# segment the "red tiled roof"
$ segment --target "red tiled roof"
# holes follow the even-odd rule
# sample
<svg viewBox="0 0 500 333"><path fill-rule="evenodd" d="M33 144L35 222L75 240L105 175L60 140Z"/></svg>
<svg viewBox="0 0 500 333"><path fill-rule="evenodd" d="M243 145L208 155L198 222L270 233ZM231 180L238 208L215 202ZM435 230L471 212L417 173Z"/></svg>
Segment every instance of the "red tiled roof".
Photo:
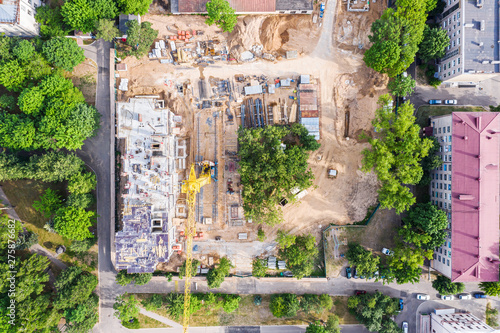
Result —
<svg viewBox="0 0 500 333"><path fill-rule="evenodd" d="M499 281L499 169L500 155L499 151L500 119L500 114L485 112L461 112L452 114L453 129L452 146L452 265L451 280L456 282L479 281Z"/></svg>
<svg viewBox="0 0 500 333"><path fill-rule="evenodd" d="M276 0L228 0L231 6L235 11L236 13L255 12L275 12ZM206 4L209 0L179 0L178 7L178 11L181 13L206 13Z"/></svg>

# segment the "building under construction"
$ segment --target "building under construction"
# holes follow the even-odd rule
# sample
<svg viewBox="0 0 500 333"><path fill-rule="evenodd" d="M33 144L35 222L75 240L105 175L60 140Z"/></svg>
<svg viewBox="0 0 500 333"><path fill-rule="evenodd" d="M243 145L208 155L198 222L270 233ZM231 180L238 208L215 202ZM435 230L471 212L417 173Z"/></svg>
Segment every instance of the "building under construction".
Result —
<svg viewBox="0 0 500 333"><path fill-rule="evenodd" d="M120 188L122 213L121 218L121 230L117 232L115 237L116 251L116 270L127 269L127 273L153 273L158 263L168 261L173 251L178 245L174 244L175 238L175 228L172 223L175 213L175 205L179 192L178 170L185 169L186 149L185 141L177 136L178 130L175 124L182 120L166 108L163 101L148 96L143 98L132 98L127 102L117 102L117 130L121 169Z"/></svg>

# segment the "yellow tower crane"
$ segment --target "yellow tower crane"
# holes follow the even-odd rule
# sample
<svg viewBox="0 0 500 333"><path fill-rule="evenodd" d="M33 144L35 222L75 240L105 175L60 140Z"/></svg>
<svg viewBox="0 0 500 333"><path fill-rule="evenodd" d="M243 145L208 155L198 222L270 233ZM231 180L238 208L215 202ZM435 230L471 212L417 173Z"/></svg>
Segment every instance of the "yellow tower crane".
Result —
<svg viewBox="0 0 500 333"><path fill-rule="evenodd" d="M192 251L192 246L193 238L196 233L195 208L196 200L196 195L204 185L210 184L211 180L211 170L214 164L210 162L203 162L200 176L197 179L194 164L191 167L189 178L182 183L181 192L187 194L188 214L185 233L186 239L186 266L185 278L184 301L183 324L183 332L187 333L188 331L190 316L191 281Z"/></svg>

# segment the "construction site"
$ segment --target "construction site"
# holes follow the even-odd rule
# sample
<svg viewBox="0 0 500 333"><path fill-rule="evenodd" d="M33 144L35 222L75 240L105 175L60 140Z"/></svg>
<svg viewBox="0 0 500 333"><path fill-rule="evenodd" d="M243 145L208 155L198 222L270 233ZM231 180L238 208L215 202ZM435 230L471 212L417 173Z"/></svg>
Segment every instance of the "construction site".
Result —
<svg viewBox="0 0 500 333"><path fill-rule="evenodd" d="M371 120L374 114L378 97L385 92L387 79L363 65L361 46L368 42L366 27L379 15L385 6L381 3L369 3L369 10L364 12L350 11L346 2L338 2L336 19L329 33L325 33L318 6L312 15L248 15L240 17L234 31L229 34L205 25L202 18L195 16L174 17L148 14L141 19L151 22L159 34L150 54L140 59L131 58L119 59L116 69L117 105L121 179L120 188L122 216L120 230L116 235L117 269L126 269L130 272L159 270L176 271L185 259L185 227L189 209L186 197L181 191L181 183L188 178L191 165L195 164L198 175L204 162L213 165L209 183L201 187L195 202L196 233L193 240L193 258L200 261L200 273L206 272L220 257L227 256L235 266L234 272L243 274L251 271L253 257L271 258L277 254L274 237L279 229L297 234L311 233L320 241L322 230L330 224L342 225L362 220L370 206L376 203L377 180L374 174L361 172L361 151L369 145L358 137L362 132L372 136ZM283 207L285 224L276 226L259 225L245 218L242 202L238 152L238 129L290 124L295 122L303 124L322 146L309 157L309 165L315 177L313 186L302 193L298 202ZM266 232L267 240L261 242L256 239L259 226Z"/></svg>

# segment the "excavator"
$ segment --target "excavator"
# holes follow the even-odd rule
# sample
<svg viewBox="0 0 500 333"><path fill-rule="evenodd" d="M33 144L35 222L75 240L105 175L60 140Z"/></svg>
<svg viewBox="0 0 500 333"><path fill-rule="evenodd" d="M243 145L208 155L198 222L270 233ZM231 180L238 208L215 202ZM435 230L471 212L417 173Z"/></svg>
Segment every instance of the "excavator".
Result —
<svg viewBox="0 0 500 333"><path fill-rule="evenodd" d="M195 164L192 164L190 171L189 178L182 182L181 192L186 194L188 206L188 218L187 218L185 234L186 238L186 268L185 277L184 300L183 325L183 333L187 333L189 325L190 315L191 281L192 251L192 246L193 238L196 234L195 208L196 202L196 194L200 192L201 188L206 185L211 183L211 180L217 172L217 164L209 161L204 161L198 164L202 167L199 177L196 177Z"/></svg>

